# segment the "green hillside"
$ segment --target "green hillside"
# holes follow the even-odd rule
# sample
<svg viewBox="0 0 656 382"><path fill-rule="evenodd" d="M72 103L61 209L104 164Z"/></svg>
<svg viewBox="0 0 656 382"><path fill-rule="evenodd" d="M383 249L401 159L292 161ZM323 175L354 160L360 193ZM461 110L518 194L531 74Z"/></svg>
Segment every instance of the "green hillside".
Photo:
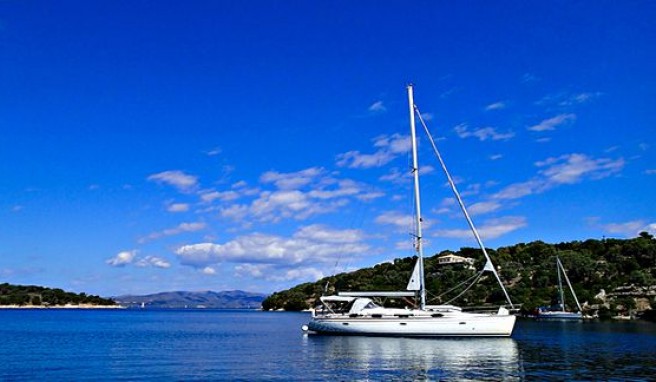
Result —
<svg viewBox="0 0 656 382"><path fill-rule="evenodd" d="M487 250L496 265L514 303L521 304L524 311L528 312L539 306L555 303L557 295L557 277L555 265L555 256L559 256L582 304L586 302L601 313L608 311L636 309L644 310L649 304L653 304L656 291L656 238L645 232L632 239L613 239L577 241L555 244L549 244L539 241ZM264 310L300 310L310 308L322 294L333 294L337 291L405 290L415 258L403 258L369 268L328 277L313 283L305 283L283 291L276 292L263 301ZM485 263L481 249L463 248L456 252L445 251L425 259L425 271L429 304L445 303L456 294L440 296L442 292L448 290L477 273ZM505 300L502 292L491 274L487 272L476 285L454 303L464 307L488 304L503 304ZM475 259L474 270L462 265L437 265L437 257L449 253ZM602 289L607 293L606 297L599 299L594 298ZM329 288L324 292L326 284Z"/></svg>
<svg viewBox="0 0 656 382"><path fill-rule="evenodd" d="M77 294L63 291L62 289L41 287L31 285L27 286L4 283L0 285L0 305L37 306L57 306L69 304L76 305L82 304L99 305L116 305L113 300L83 293Z"/></svg>

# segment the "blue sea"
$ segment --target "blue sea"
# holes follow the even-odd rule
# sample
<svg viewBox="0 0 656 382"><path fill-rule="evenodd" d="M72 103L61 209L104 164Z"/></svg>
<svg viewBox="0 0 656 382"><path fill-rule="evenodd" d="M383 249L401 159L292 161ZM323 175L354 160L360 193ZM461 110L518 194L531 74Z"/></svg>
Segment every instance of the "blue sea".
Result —
<svg viewBox="0 0 656 382"><path fill-rule="evenodd" d="M13 381L155 380L198 381L418 381L583 380L656 380L656 324L645 322L539 322L519 320L512 338L468 339L437 339L338 337L306 335L299 329L310 318L308 313L208 310L0 310L0 380Z"/></svg>

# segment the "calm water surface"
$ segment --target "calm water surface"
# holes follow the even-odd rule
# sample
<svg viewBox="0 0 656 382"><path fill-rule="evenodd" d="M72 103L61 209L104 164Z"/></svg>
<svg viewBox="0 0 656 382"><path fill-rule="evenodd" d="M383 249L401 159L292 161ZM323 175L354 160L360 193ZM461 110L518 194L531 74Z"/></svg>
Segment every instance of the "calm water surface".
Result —
<svg viewBox="0 0 656 382"><path fill-rule="evenodd" d="M654 380L656 376L656 324L640 322L604 323L555 323L518 321L513 337L505 339L426 339L311 336L303 335L300 328L309 318L309 314L247 311L57 310L0 310L0 380L212 380L333 381L492 380Z"/></svg>

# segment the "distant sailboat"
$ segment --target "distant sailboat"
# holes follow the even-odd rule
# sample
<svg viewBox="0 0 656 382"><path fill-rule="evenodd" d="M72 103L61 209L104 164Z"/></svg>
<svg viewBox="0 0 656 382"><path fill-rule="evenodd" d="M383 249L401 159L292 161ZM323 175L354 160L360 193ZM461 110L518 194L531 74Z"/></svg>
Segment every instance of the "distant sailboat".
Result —
<svg viewBox="0 0 656 382"><path fill-rule="evenodd" d="M540 319L576 320L580 320L583 318L582 313L582 309L577 297L567 275L560 259L556 256L556 266L558 278L558 303L555 307L547 308L542 307L538 309L536 317ZM565 278L567 284L578 308L578 312L572 312L566 311L565 306L562 278Z"/></svg>
<svg viewBox="0 0 656 382"><path fill-rule="evenodd" d="M413 165L411 170L414 178L414 193L415 205L417 261L405 291L393 292L342 292L335 296L324 296L320 298L321 306L313 310L310 322L302 329L321 334L388 336L448 336L507 337L511 335L516 319L504 306L500 307L496 313L473 313L463 312L461 308L453 305L426 305L426 284L424 278L424 270L422 226L419 185L419 170L417 156L417 144L415 128L415 114L429 134L429 139L465 216L482 250L486 260L485 266L479 275L485 272L492 272L502 289L511 308L512 303L470 218L455 186L413 100L413 87L408 85L408 92ZM415 297L419 301L418 308L389 308L378 305L372 300L376 297Z"/></svg>

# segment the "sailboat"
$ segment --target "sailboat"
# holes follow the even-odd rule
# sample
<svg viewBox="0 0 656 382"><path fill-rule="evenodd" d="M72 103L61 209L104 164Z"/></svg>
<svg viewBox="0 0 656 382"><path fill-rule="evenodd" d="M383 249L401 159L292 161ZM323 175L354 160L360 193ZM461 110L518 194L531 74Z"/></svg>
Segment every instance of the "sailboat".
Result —
<svg viewBox="0 0 656 382"><path fill-rule="evenodd" d="M472 231L486 259L485 266L479 275L485 272L493 273L500 286L511 308L513 308L512 302L470 218L453 181L417 107L414 103L413 88L411 84L407 88L408 95L413 165L411 170L413 175L416 228L415 243L417 258L413 271L405 291L391 292L343 292L333 296L320 296L320 306L313 310L309 323L301 328L305 331L321 334L421 337L508 337L512 334L516 319L505 306L500 306L496 313L478 313L464 312L462 308L450 304L440 305L428 305L426 301L426 285L424 277L424 264L421 209L415 116L419 119L428 135L429 140ZM417 308L390 308L379 305L373 299L380 298L416 298L419 302Z"/></svg>
<svg viewBox="0 0 656 382"><path fill-rule="evenodd" d="M556 266L558 278L558 303L555 307L547 308L542 307L538 309L536 317L540 319L576 320L580 320L583 318L582 313L582 309L577 297L567 275L560 259L556 255ZM570 312L565 310L564 292L563 291L562 278L565 278L567 284L578 308L578 312Z"/></svg>

